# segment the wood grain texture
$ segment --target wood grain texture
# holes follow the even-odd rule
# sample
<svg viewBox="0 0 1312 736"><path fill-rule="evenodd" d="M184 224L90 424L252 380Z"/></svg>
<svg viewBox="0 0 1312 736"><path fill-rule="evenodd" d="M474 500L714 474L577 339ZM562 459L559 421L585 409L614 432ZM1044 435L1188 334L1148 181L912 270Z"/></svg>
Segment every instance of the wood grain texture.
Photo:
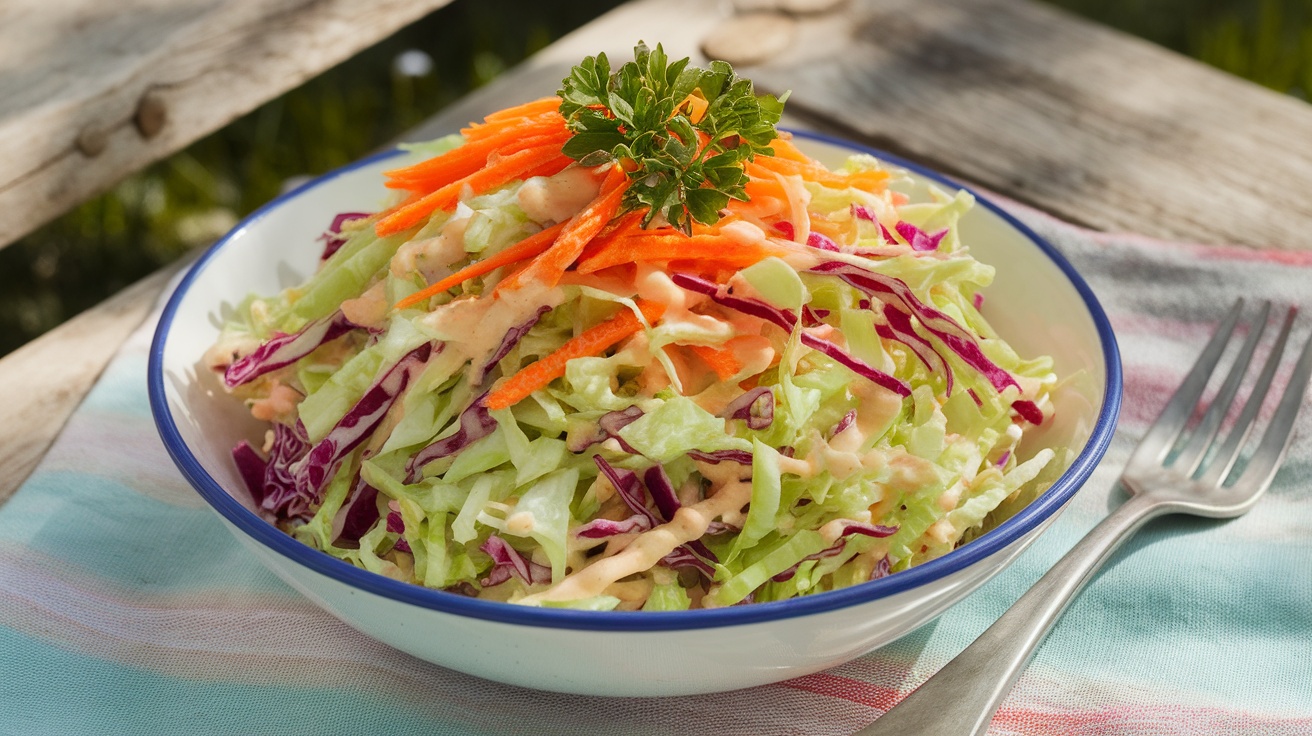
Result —
<svg viewBox="0 0 1312 736"><path fill-rule="evenodd" d="M181 266L175 266L160 271L140 281L94 309L84 313L0 360L0 399L4 420L0 422L0 503L4 502L26 479L126 338L148 314L168 280Z"/></svg>
<svg viewBox="0 0 1312 736"><path fill-rule="evenodd" d="M390 34L450 0L118 0L108 3L98 0L10 0L0 5L0 247L105 189L132 172L179 149Z"/></svg>
<svg viewBox="0 0 1312 736"><path fill-rule="evenodd" d="M838 13L800 19L798 38L790 53L744 72L771 91L793 90L788 109L821 128L864 141L1038 207L1067 220L1105 231L1129 231L1169 239L1291 249L1312 249L1312 107L1129 36L1027 0L853 0Z"/></svg>

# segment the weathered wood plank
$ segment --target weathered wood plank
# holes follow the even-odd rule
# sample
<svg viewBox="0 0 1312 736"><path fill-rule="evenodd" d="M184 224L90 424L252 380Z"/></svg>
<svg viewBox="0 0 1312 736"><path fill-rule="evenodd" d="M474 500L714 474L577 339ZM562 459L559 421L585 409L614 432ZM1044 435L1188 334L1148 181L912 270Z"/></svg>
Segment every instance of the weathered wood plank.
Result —
<svg viewBox="0 0 1312 736"><path fill-rule="evenodd" d="M125 290L96 308L82 314L0 360L0 405L3 419L0 423L0 503L4 502L26 479L126 338L144 319L177 267L170 267L157 272Z"/></svg>
<svg viewBox="0 0 1312 736"><path fill-rule="evenodd" d="M132 172L177 150L388 35L450 0L117 0L111 3L92 0L52 3L45 0L11 0L0 5L0 248Z"/></svg>
<svg viewBox="0 0 1312 736"><path fill-rule="evenodd" d="M863 140L1095 229L1131 231L1169 239L1291 249L1312 249L1312 106L1216 71L1161 48L1028 0L853 0L841 13L801 18L792 50L767 64L742 70L763 86L776 91L791 89L790 112L805 115L817 126Z"/></svg>

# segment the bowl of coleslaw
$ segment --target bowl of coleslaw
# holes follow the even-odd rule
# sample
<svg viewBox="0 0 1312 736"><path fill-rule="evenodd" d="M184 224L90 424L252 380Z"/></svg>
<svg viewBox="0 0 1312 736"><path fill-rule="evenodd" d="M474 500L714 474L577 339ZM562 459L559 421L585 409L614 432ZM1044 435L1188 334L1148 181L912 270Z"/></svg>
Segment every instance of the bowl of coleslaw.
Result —
<svg viewBox="0 0 1312 736"><path fill-rule="evenodd" d="M738 689L823 670L879 647L928 622L1002 570L1047 527L1092 471L1109 443L1119 409L1121 373L1114 335L1096 298L1067 261L1043 239L985 198L928 170L845 141L798 131L782 137L795 160L777 164L747 208L725 207L716 230L657 234L612 209L558 274L527 278L611 190L608 166L541 167L487 192L456 191L450 208L384 227L387 217L423 198L413 196L376 217L387 188L453 150L451 141L375 155L287 193L250 216L191 267L163 310L149 360L149 393L160 435L179 469L240 541L276 575L353 628L420 658L488 679L545 690L604 695L673 695Z"/></svg>

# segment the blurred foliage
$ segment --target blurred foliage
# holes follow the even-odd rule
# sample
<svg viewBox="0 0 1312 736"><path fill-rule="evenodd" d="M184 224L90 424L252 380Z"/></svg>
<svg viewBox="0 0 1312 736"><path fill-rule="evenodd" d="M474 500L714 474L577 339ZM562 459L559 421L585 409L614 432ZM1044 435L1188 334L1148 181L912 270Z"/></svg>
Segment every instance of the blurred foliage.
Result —
<svg viewBox="0 0 1312 736"><path fill-rule="evenodd" d="M620 0L572 0L567 3L544 3L531 0L458 0L170 157L150 166L0 252L0 356L200 245L211 243L249 212L278 194L289 179L320 174L363 156L563 35L619 4Z"/></svg>
<svg viewBox="0 0 1312 736"><path fill-rule="evenodd" d="M528 0L458 0L385 41L147 169L0 252L0 356L199 245L212 242L240 218L277 194L290 178L320 174L362 156L565 33L619 4L619 0L573 0L563 4ZM1044 0L1053 4L1183 53L1282 92L1307 99L1312 92L1312 0ZM432 69L422 74L426 54Z"/></svg>

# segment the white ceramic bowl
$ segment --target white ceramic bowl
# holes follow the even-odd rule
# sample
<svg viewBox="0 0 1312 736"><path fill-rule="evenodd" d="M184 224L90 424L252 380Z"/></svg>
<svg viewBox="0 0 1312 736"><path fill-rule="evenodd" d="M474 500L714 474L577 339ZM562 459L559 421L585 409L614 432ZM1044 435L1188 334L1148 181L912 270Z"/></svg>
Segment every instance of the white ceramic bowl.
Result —
<svg viewBox="0 0 1312 736"><path fill-rule="evenodd" d="M216 378L199 368L200 358L218 334L222 314L250 293L273 293L302 279L313 268L322 245L316 240L336 212L373 207L383 196L381 172L393 164L385 153L344 168L278 198L248 218L195 263L165 307L151 351L148 377L152 409L165 445L179 468L245 546L279 577L355 629L418 657L480 677L539 689L590 694L645 696L723 691L779 681L832 667L887 643L928 622L1006 567L1054 518L1090 474L1110 442L1119 409L1121 384L1119 356L1108 320L1084 281L1050 245L985 199L962 221L963 236L978 258L997 267L997 282L986 291L985 313L999 332L1024 354L1052 354L1060 376L1079 375L1057 397L1058 421L1049 422L1038 442L1069 445L1080 450L1071 467L1042 496L990 532L944 556L907 571L849 588L792 600L709 610L656 613L595 612L522 607L473 599L392 580L354 567L299 543L256 515L229 453L238 438L260 436L260 430L241 405L224 394ZM854 150L872 153L912 171L920 187L929 181L950 191L958 188L942 177L886 155L829 138L798 133L799 144L833 166Z"/></svg>

